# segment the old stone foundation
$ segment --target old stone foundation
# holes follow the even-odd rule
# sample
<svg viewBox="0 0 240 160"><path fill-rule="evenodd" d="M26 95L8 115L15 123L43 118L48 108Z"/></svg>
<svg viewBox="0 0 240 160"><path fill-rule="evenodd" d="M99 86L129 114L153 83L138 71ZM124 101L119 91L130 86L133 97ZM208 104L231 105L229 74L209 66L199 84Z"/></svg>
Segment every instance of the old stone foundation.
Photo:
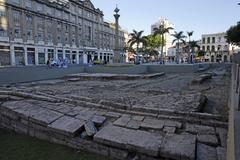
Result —
<svg viewBox="0 0 240 160"><path fill-rule="evenodd" d="M139 107L137 110L133 108L124 107L124 105L111 103L95 102L90 99L78 98L65 98L54 96L16 91L0 91L0 127L9 129L41 139L75 148L84 150L122 160L162 160L225 160L227 133L227 122L223 117L209 114L193 112L178 112L169 110L149 111L148 109ZM120 105L114 108L113 105Z"/></svg>

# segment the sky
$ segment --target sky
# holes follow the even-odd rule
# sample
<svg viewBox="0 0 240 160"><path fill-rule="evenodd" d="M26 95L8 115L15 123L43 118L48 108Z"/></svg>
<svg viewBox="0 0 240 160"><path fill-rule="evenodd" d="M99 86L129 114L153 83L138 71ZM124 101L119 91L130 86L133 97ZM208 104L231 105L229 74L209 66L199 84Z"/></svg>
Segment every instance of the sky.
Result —
<svg viewBox="0 0 240 160"><path fill-rule="evenodd" d="M103 11L104 15L104 19L108 21L114 22L113 11L117 4L120 11L120 25L127 29L129 33L134 29L138 31L144 30L145 35L151 34L151 25L157 22L162 17L166 18L175 25L175 31L185 31L185 35L187 31L194 31L193 39L197 40L200 39L202 34L214 33L223 32L227 30L230 26L237 24L238 21L240 21L240 5L238 5L240 0L91 0L95 7Z"/></svg>

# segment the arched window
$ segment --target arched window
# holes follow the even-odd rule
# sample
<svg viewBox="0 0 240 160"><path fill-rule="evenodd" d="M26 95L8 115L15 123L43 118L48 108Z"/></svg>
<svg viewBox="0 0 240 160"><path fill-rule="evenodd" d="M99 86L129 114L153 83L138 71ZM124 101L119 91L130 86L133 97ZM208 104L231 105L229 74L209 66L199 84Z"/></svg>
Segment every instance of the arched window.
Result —
<svg viewBox="0 0 240 160"><path fill-rule="evenodd" d="M215 46L212 46L211 51L215 52Z"/></svg>
<svg viewBox="0 0 240 160"><path fill-rule="evenodd" d="M210 46L207 46L207 51L210 51Z"/></svg>

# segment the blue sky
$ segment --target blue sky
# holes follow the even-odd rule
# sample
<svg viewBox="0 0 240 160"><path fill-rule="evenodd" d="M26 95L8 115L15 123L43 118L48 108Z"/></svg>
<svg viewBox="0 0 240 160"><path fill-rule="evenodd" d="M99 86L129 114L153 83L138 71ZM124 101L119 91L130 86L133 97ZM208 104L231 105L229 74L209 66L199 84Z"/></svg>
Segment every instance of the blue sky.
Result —
<svg viewBox="0 0 240 160"><path fill-rule="evenodd" d="M201 38L201 34L213 33L218 32L223 32L227 30L231 25L235 25L240 19L240 6L236 4L240 1L240 0L92 0L92 2L96 8L100 8L104 13L106 20L110 21L114 21L113 15L113 11L117 3L121 11L120 12L121 16L120 21L120 25L124 26L130 33L133 29L140 30L144 30L145 34L149 34L151 29L151 24L155 23L162 17L168 18L171 22L175 24L175 31L194 31L194 35L193 38L197 40Z"/></svg>

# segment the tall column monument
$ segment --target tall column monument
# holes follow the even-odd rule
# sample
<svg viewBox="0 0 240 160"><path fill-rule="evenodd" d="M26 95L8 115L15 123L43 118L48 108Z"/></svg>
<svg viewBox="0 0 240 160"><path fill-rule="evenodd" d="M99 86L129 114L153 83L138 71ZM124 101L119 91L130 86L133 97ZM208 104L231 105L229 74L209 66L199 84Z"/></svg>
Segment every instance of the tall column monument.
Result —
<svg viewBox="0 0 240 160"><path fill-rule="evenodd" d="M121 58L119 44L119 19L120 17L119 13L120 9L116 6L116 9L114 10L115 14L114 13L115 21L115 40L114 55L114 63L119 63L121 62Z"/></svg>

